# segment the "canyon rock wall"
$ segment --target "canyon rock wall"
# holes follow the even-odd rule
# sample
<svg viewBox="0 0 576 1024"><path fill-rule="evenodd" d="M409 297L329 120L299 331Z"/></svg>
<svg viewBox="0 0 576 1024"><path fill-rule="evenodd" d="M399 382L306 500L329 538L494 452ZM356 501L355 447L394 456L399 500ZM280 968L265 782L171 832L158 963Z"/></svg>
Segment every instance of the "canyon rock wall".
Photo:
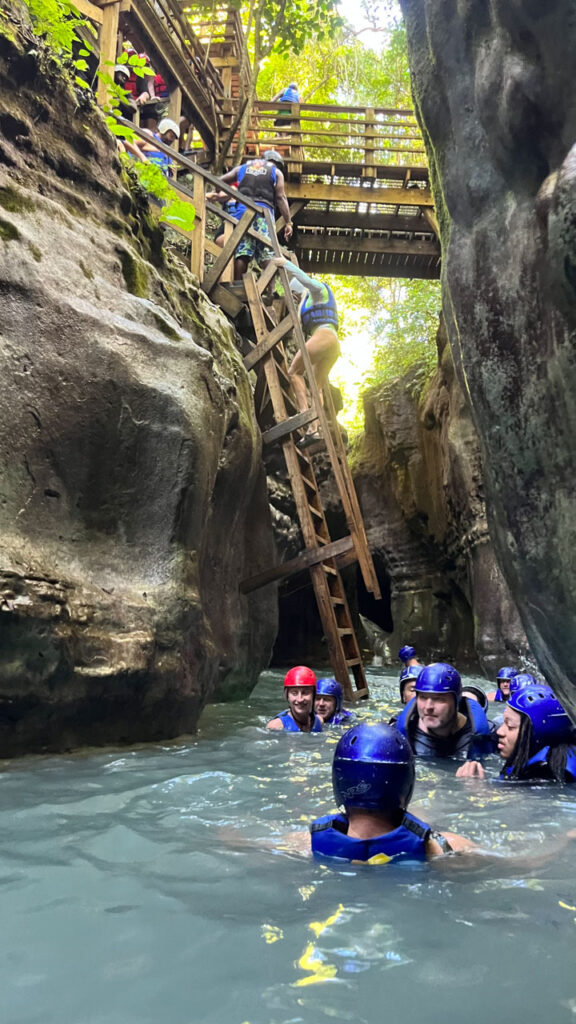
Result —
<svg viewBox="0 0 576 1024"><path fill-rule="evenodd" d="M501 565L540 667L575 712L576 696L573 685L576 656L576 505L574 442L576 422L576 230L576 99L572 82L576 32L573 4L565 0L494 0L490 5L442 0L400 0L407 24L414 96L426 140L442 237L444 301L448 330L458 374L470 397L474 418L481 439L490 530Z"/></svg>
<svg viewBox="0 0 576 1024"><path fill-rule="evenodd" d="M479 444L466 399L456 379L444 328L438 334L439 367L424 394L408 377L374 390L365 397L366 428L358 453L355 480L361 502L370 543L381 579L389 581L390 602L389 645L393 659L401 643L413 643L423 660L449 660L460 666L479 663L489 675L504 662L514 663L529 652L516 610L494 556L486 521Z"/></svg>
<svg viewBox="0 0 576 1024"><path fill-rule="evenodd" d="M159 232L123 176L113 143L97 110L85 106L36 44L15 26L0 37L0 283L3 314L0 329L0 357L3 389L0 418L0 757L35 750L60 750L84 744L129 742L165 738L193 730L206 699L248 693L269 657L276 630L276 607L269 593L240 597L237 582L274 561L274 547L251 388L226 319L208 302L187 270L167 261Z"/></svg>

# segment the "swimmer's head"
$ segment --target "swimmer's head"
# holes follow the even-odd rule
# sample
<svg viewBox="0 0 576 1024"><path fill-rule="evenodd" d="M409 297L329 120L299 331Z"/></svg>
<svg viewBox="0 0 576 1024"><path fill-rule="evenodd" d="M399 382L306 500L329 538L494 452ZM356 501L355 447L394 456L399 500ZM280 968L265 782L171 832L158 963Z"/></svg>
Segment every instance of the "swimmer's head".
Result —
<svg viewBox="0 0 576 1024"><path fill-rule="evenodd" d="M545 746L571 742L574 737L574 726L565 710L551 688L544 684L527 685L513 693L508 702L508 708L528 718L531 726L531 735L533 750L538 750Z"/></svg>
<svg viewBox="0 0 576 1024"><path fill-rule="evenodd" d="M418 665L413 665L405 668L401 671L399 683L400 691L400 697L403 704L407 704L412 698L415 692L416 682L423 670L424 666Z"/></svg>
<svg viewBox="0 0 576 1024"><path fill-rule="evenodd" d="M452 694L458 701L462 692L462 686L460 674L453 666L447 663L433 663L422 670L419 674L415 688L417 693Z"/></svg>
<svg viewBox="0 0 576 1024"><path fill-rule="evenodd" d="M311 687L316 688L316 677L313 671L309 668L305 666L296 666L288 671L284 679L284 688L297 687Z"/></svg>
<svg viewBox="0 0 576 1024"><path fill-rule="evenodd" d="M538 681L531 673L516 673L510 680L510 685L509 690L510 696L526 686L531 685L538 685Z"/></svg>
<svg viewBox="0 0 576 1024"><path fill-rule="evenodd" d="M513 676L517 674L517 670L512 667L503 667L498 672L496 678L496 684L503 697L507 698L510 691L510 681Z"/></svg>
<svg viewBox="0 0 576 1024"><path fill-rule="evenodd" d="M341 685L333 678L322 678L317 681L316 690L315 710L325 721L329 721L337 712L341 710L342 705L343 693Z"/></svg>
<svg viewBox="0 0 576 1024"><path fill-rule="evenodd" d="M410 660L416 657L416 652L413 646L406 645L401 647L398 653L398 658L405 664Z"/></svg>
<svg viewBox="0 0 576 1024"><path fill-rule="evenodd" d="M479 687L472 685L467 685L462 687L462 696L475 700L485 711L488 706L488 698L485 692Z"/></svg>
<svg viewBox="0 0 576 1024"><path fill-rule="evenodd" d="M393 727L380 722L372 724L362 723L348 730L340 740L335 751L332 774L334 793L337 804L349 808L359 808L393 814L406 809L411 798L415 779L414 757L408 741Z"/></svg>

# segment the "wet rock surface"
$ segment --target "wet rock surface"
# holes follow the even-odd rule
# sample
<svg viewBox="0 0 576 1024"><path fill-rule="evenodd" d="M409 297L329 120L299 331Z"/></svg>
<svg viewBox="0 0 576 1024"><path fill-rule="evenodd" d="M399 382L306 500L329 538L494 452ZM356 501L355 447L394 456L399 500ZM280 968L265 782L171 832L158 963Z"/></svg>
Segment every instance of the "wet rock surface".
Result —
<svg viewBox="0 0 576 1024"><path fill-rule="evenodd" d="M391 634L387 638L392 659L403 642L413 644L424 661L447 660L459 665L479 664L490 675L505 659L513 663L529 652L516 609L495 559L486 521L479 445L467 401L456 380L445 332L441 327L438 338L439 368L423 396L408 377L369 393L365 398L366 424L355 475L370 544L384 591L389 590L388 618L374 620ZM387 608L366 609L360 601L360 610L373 619Z"/></svg>
<svg viewBox="0 0 576 1024"><path fill-rule="evenodd" d="M574 514L576 487L574 451L576 374L574 347L576 336L575 161L576 115L573 74L576 33L573 5L566 0L536 3L531 0L497 0L489 5L430 0L400 0L407 24L415 100L425 133L441 227L447 325L458 373L469 394L481 441L491 533L500 562L541 668L571 707L576 710L573 682L576 653L576 518Z"/></svg>
<svg viewBox="0 0 576 1024"><path fill-rule="evenodd" d="M207 301L185 269L166 263L158 230L126 186L111 139L97 110L79 108L77 96L41 56L30 57L16 30L0 47L0 285L3 311L0 346L3 392L0 417L0 755L94 744L160 739L193 730L206 699L247 693L268 660L276 629L276 606L269 593L240 596L238 581L274 562L274 547L251 390L226 319Z"/></svg>

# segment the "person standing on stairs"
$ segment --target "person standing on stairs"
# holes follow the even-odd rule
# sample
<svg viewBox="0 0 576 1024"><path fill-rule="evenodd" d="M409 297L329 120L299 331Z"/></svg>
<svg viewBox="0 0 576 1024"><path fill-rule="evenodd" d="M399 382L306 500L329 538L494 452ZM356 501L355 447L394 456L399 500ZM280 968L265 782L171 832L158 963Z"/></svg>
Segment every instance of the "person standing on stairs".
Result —
<svg viewBox="0 0 576 1024"><path fill-rule="evenodd" d="M268 209L274 217L276 208L285 221L284 236L287 242L291 237L293 232L289 206L285 191L283 170L284 164L281 155L274 150L268 150L262 159L250 160L223 175L220 180L228 185L237 184L239 197L236 215L239 219L245 211L240 198L245 195L263 209ZM260 265L265 266L275 255L273 249L247 233L238 246L235 253L234 274L235 280L241 280L247 271L251 260L255 259ZM272 243L264 213L253 218L252 228ZM209 200L218 194L209 192L205 197Z"/></svg>
<svg viewBox="0 0 576 1024"><path fill-rule="evenodd" d="M341 353L337 332L338 328L338 316L335 298L332 291L327 284L307 275L299 268L283 257L276 257L274 263L279 267L284 267L291 276L289 284L295 300L299 302L299 314L302 327L306 339L306 348L310 358L321 400L323 403L323 389L327 387L330 372ZM294 390L299 411L304 413L309 408L302 353L298 350L289 368L289 373ZM297 445L304 448L321 440L317 427L317 421L313 421Z"/></svg>

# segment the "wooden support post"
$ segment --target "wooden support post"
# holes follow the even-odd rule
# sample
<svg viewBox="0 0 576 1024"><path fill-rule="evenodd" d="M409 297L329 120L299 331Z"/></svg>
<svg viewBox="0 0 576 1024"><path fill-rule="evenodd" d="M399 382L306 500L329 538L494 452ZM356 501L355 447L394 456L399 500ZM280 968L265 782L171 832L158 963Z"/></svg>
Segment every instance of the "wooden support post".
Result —
<svg viewBox="0 0 576 1024"><path fill-rule="evenodd" d="M102 22L100 32L100 62L99 69L113 77L113 67L116 62L118 39L119 15L120 2L116 0L102 8ZM108 88L99 78L97 90L97 101L100 106L105 105L108 99Z"/></svg>
<svg viewBox="0 0 576 1024"><path fill-rule="evenodd" d="M193 193L196 216L191 243L191 259L190 266L191 272L197 276L201 284L204 277L204 260L206 219L205 196L205 186L204 179L199 175L194 175Z"/></svg>
<svg viewBox="0 0 576 1024"><path fill-rule="evenodd" d="M375 113L374 108L366 108L365 117L364 133L365 137L364 148L364 160L363 177L375 177L375 160L374 156L375 150Z"/></svg>
<svg viewBox="0 0 576 1024"><path fill-rule="evenodd" d="M178 126L180 122L182 103L182 91L180 87L174 86L170 91L170 93L167 116L172 119ZM178 148L178 142L175 143L175 148Z"/></svg>

